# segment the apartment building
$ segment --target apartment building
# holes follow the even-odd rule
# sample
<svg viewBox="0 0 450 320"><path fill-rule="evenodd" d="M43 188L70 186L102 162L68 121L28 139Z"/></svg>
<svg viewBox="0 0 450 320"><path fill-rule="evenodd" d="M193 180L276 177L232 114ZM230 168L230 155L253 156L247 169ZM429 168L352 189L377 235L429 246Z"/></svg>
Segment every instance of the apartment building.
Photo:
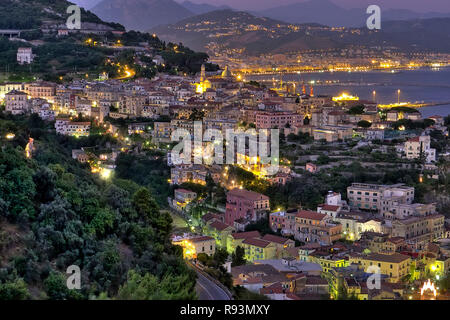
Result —
<svg viewBox="0 0 450 320"><path fill-rule="evenodd" d="M397 283L405 276L409 273L409 267L411 263L411 257L398 253L387 254L377 253L372 253L368 255L350 255L349 259L349 263L358 265L362 269L367 272L369 267L374 266L379 268L381 274L387 276L389 282Z"/></svg>
<svg viewBox="0 0 450 320"><path fill-rule="evenodd" d="M404 151L406 155L406 158L411 160L414 159L419 159L424 156L426 163L436 162L436 149L431 148L431 140L430 136L419 136L421 137L416 137L409 140L405 142L404 147Z"/></svg>
<svg viewBox="0 0 450 320"><path fill-rule="evenodd" d="M153 135L156 140L156 141L163 142L169 142L171 139L171 126L170 122L155 122L154 125L154 130Z"/></svg>
<svg viewBox="0 0 450 320"><path fill-rule="evenodd" d="M142 94L130 95L122 95L119 100L119 112L123 114L126 114L133 117L138 117L142 115L143 106L146 104L146 96Z"/></svg>
<svg viewBox="0 0 450 320"><path fill-rule="evenodd" d="M76 113L77 115L81 114L85 117L91 117L91 111L93 103L92 101L86 99L82 99L82 98L77 96L75 99L75 105Z"/></svg>
<svg viewBox="0 0 450 320"><path fill-rule="evenodd" d="M352 138L353 134L353 126L339 126L325 125L320 127L313 130L313 136L316 141L324 140L328 142L335 142L340 140L343 141Z"/></svg>
<svg viewBox="0 0 450 320"><path fill-rule="evenodd" d="M392 237L401 237L405 239L407 243L413 245L419 249L425 247L427 243L443 238L445 233L445 216L438 214L434 214L423 217L412 217L405 219L392 221L392 229L391 233Z"/></svg>
<svg viewBox="0 0 450 320"><path fill-rule="evenodd" d="M410 204L400 203L397 201L387 201L386 206L386 211L382 212L382 216L387 219L404 219L408 217L415 216L422 216L422 217L430 215L436 213L436 203L426 204L416 203Z"/></svg>
<svg viewBox="0 0 450 320"><path fill-rule="evenodd" d="M174 192L174 204L180 207L184 207L195 199L197 198L197 193L189 190L183 189L176 189Z"/></svg>
<svg viewBox="0 0 450 320"><path fill-rule="evenodd" d="M237 232L233 233L228 236L227 245L227 250L230 254L234 252L235 252L236 248L239 246L243 248L243 246L242 242L247 239L255 238L259 239L261 238L261 234L257 231L251 231L247 232Z"/></svg>
<svg viewBox="0 0 450 320"><path fill-rule="evenodd" d="M55 128L57 133L59 134L73 136L77 137L84 136L89 136L90 132L91 123L89 122L73 122L69 119L57 119L55 123Z"/></svg>
<svg viewBox="0 0 450 320"><path fill-rule="evenodd" d="M274 243L260 239L252 238L247 238L241 243L245 251L245 259L250 262L252 262L255 260L259 260L274 259L276 256L276 247Z"/></svg>
<svg viewBox="0 0 450 320"><path fill-rule="evenodd" d="M343 237L349 240L354 241L360 239L362 234L366 232L381 232L382 228L381 226L382 222L381 220L374 218L370 218L360 217L349 213L347 214L338 215L334 220L342 225Z"/></svg>
<svg viewBox="0 0 450 320"><path fill-rule="evenodd" d="M29 95L30 99L39 98L44 99L51 103L54 103L56 94L56 84L44 81L37 81L39 82L34 82L25 84L24 87L24 91Z"/></svg>
<svg viewBox="0 0 450 320"><path fill-rule="evenodd" d="M402 184L390 185L365 184L363 183L354 183L349 187L347 189L347 195L349 200L349 204L351 207L365 210L369 210L382 212L389 211L389 205L395 201L398 203L412 204L414 197L414 187L408 187Z"/></svg>
<svg viewBox="0 0 450 320"><path fill-rule="evenodd" d="M297 214L298 210L289 210L287 211L278 211L270 213L269 219L269 223L272 230L276 233L279 229L283 235L289 235L294 234L295 230L295 218Z"/></svg>
<svg viewBox="0 0 450 320"><path fill-rule="evenodd" d="M14 90L19 91L23 91L23 84L21 83L2 83L4 84L0 84L0 101L4 101L6 94Z"/></svg>
<svg viewBox="0 0 450 320"><path fill-rule="evenodd" d="M295 220L295 238L304 242L316 242L324 245L328 245L341 238L342 225L332 222L332 217L325 214L318 213L313 211L306 211L302 210L297 213Z"/></svg>
<svg viewBox="0 0 450 320"><path fill-rule="evenodd" d="M173 239L172 242L175 245L181 246L183 249L183 257L189 259L196 259L199 254L205 254L209 256L215 255L216 247L216 242L214 238L207 236L193 236L195 237L177 238Z"/></svg>
<svg viewBox="0 0 450 320"><path fill-rule="evenodd" d="M303 123L303 118L299 114L287 112L276 112L258 111L255 115L255 120L256 128L261 129L268 129L279 128L279 129L287 127L297 127Z"/></svg>
<svg viewBox="0 0 450 320"><path fill-rule="evenodd" d="M270 202L269 197L255 192L246 190L238 189L234 189L229 191L227 195L226 211L225 216L225 224L233 225L235 220L243 218L249 221L258 221L266 211L270 210Z"/></svg>
<svg viewBox="0 0 450 320"><path fill-rule="evenodd" d="M205 185L206 183L206 178L209 171L202 165L182 164L175 167L171 168L171 174L170 185L180 185L186 182L190 182Z"/></svg>
<svg viewBox="0 0 450 320"><path fill-rule="evenodd" d="M21 91L14 90L12 91L11 91L5 95L5 111L8 112L12 113L14 115L21 114L25 113L29 111L31 106L28 100L27 95L26 93Z"/></svg>
<svg viewBox="0 0 450 320"><path fill-rule="evenodd" d="M35 56L32 52L32 48L30 48L20 47L22 48L18 48L17 55L17 60L18 64L22 65L24 64L28 64L32 63L35 57Z"/></svg>

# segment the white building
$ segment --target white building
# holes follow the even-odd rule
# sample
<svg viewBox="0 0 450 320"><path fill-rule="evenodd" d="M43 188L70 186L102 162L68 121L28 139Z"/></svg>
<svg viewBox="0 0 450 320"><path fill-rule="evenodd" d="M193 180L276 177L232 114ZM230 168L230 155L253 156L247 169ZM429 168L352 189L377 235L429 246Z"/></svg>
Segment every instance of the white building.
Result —
<svg viewBox="0 0 450 320"><path fill-rule="evenodd" d="M35 55L33 55L32 50L32 48L18 48L17 57L17 62L21 65L25 64L29 64L33 62Z"/></svg>
<svg viewBox="0 0 450 320"><path fill-rule="evenodd" d="M73 122L69 119L57 119L55 123L55 128L57 133L59 134L73 136L77 137L82 136L89 136L91 123L89 122Z"/></svg>
<svg viewBox="0 0 450 320"><path fill-rule="evenodd" d="M54 110L52 110L49 104L45 104L43 105L42 105L38 112L40 118L44 120L48 120L51 121L55 119L55 116L56 114Z"/></svg>
<svg viewBox="0 0 450 320"><path fill-rule="evenodd" d="M82 114L82 116L87 117L91 117L91 113L92 105L93 103L89 100L83 99L77 96L75 100L75 104L76 112L77 115Z"/></svg>
<svg viewBox="0 0 450 320"><path fill-rule="evenodd" d="M26 93L21 91L13 90L5 95L5 109L7 112L11 112L13 115L22 114L27 112L30 111L30 107L31 107L29 103L27 94Z"/></svg>
<svg viewBox="0 0 450 320"><path fill-rule="evenodd" d="M404 150L407 159L419 159L422 155L425 159L426 163L430 163L436 161L436 150L430 147L431 141L430 136L419 136L421 137L416 137L409 140L405 142Z"/></svg>

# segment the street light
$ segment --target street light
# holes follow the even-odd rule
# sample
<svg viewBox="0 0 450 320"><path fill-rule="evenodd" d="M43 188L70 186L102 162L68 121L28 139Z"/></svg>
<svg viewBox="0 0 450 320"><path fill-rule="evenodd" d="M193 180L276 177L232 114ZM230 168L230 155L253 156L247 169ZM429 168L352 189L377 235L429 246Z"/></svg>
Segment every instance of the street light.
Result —
<svg viewBox="0 0 450 320"><path fill-rule="evenodd" d="M400 95L401 91L399 88L397 92L398 96L398 104L400 104Z"/></svg>

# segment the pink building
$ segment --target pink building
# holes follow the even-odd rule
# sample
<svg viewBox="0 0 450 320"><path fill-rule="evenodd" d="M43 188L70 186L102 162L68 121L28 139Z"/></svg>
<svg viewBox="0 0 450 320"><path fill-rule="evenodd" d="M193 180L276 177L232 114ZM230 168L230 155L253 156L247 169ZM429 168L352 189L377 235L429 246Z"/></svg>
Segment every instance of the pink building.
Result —
<svg viewBox="0 0 450 320"><path fill-rule="evenodd" d="M250 221L256 221L260 219L263 212L270 210L270 202L268 197L264 195L252 191L237 189L235 189L228 192L227 197L226 209L225 218L225 223L229 225L234 225L234 221L243 218Z"/></svg>
<svg viewBox="0 0 450 320"><path fill-rule="evenodd" d="M296 224L295 217L299 210L290 210L286 211L282 211L272 212L270 215L269 222L271 229L276 233L279 229L283 235L290 234L294 234L295 230L295 222Z"/></svg>
<svg viewBox="0 0 450 320"><path fill-rule="evenodd" d="M305 167L306 171L310 172L311 173L316 173L317 171L317 166L315 164L311 163L307 163Z"/></svg>
<svg viewBox="0 0 450 320"><path fill-rule="evenodd" d="M291 127L296 127L302 124L302 119L301 115L289 112L277 112L257 111L256 114L255 124L258 129L267 129L280 128L278 129L285 128L287 124Z"/></svg>

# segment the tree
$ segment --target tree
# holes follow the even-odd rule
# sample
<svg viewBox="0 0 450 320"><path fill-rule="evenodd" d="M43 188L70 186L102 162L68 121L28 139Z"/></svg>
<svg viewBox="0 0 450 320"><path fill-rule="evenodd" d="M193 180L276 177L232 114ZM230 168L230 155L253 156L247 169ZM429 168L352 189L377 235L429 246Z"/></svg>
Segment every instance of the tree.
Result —
<svg viewBox="0 0 450 320"><path fill-rule="evenodd" d="M365 111L365 106L363 105L358 105L351 107L347 112L348 114L353 115L360 115L364 113Z"/></svg>
<svg viewBox="0 0 450 320"><path fill-rule="evenodd" d="M245 249L240 246L237 246L235 252L232 253L232 267L240 266L246 264L245 253Z"/></svg>
<svg viewBox="0 0 450 320"><path fill-rule="evenodd" d="M44 287L50 300L64 300L68 299L71 295L71 290L68 289L66 283L66 279L61 273L52 272L44 282Z"/></svg>
<svg viewBox="0 0 450 320"><path fill-rule="evenodd" d="M362 120L357 123L358 127L364 128L368 128L371 127L372 123L368 121L364 120Z"/></svg>
<svg viewBox="0 0 450 320"><path fill-rule="evenodd" d="M214 254L213 258L217 263L218 266L220 266L224 265L229 255L226 249L224 248L217 248L215 253Z"/></svg>
<svg viewBox="0 0 450 320"><path fill-rule="evenodd" d="M185 283L190 281L190 274L172 275L165 275L161 281L155 276L148 273L142 276L134 270L130 270L127 282L122 286L120 288L117 295L117 299L122 300L191 300L196 298L194 286L185 286Z"/></svg>
<svg viewBox="0 0 450 320"><path fill-rule="evenodd" d="M23 279L17 279L14 281L10 282L0 283L0 300L26 300L30 298L30 295L25 283Z"/></svg>
<svg viewBox="0 0 450 320"><path fill-rule="evenodd" d="M42 167L33 176L33 180L36 186L37 190L40 190L36 194L37 200L43 203L49 202L53 200L56 194L55 188L55 184L57 176L53 171L46 167Z"/></svg>
<svg viewBox="0 0 450 320"><path fill-rule="evenodd" d="M134 194L133 199L133 204L140 217L146 220L154 219L153 215L155 215L158 209L158 207L156 203L151 196L150 191L146 188L141 188Z"/></svg>

